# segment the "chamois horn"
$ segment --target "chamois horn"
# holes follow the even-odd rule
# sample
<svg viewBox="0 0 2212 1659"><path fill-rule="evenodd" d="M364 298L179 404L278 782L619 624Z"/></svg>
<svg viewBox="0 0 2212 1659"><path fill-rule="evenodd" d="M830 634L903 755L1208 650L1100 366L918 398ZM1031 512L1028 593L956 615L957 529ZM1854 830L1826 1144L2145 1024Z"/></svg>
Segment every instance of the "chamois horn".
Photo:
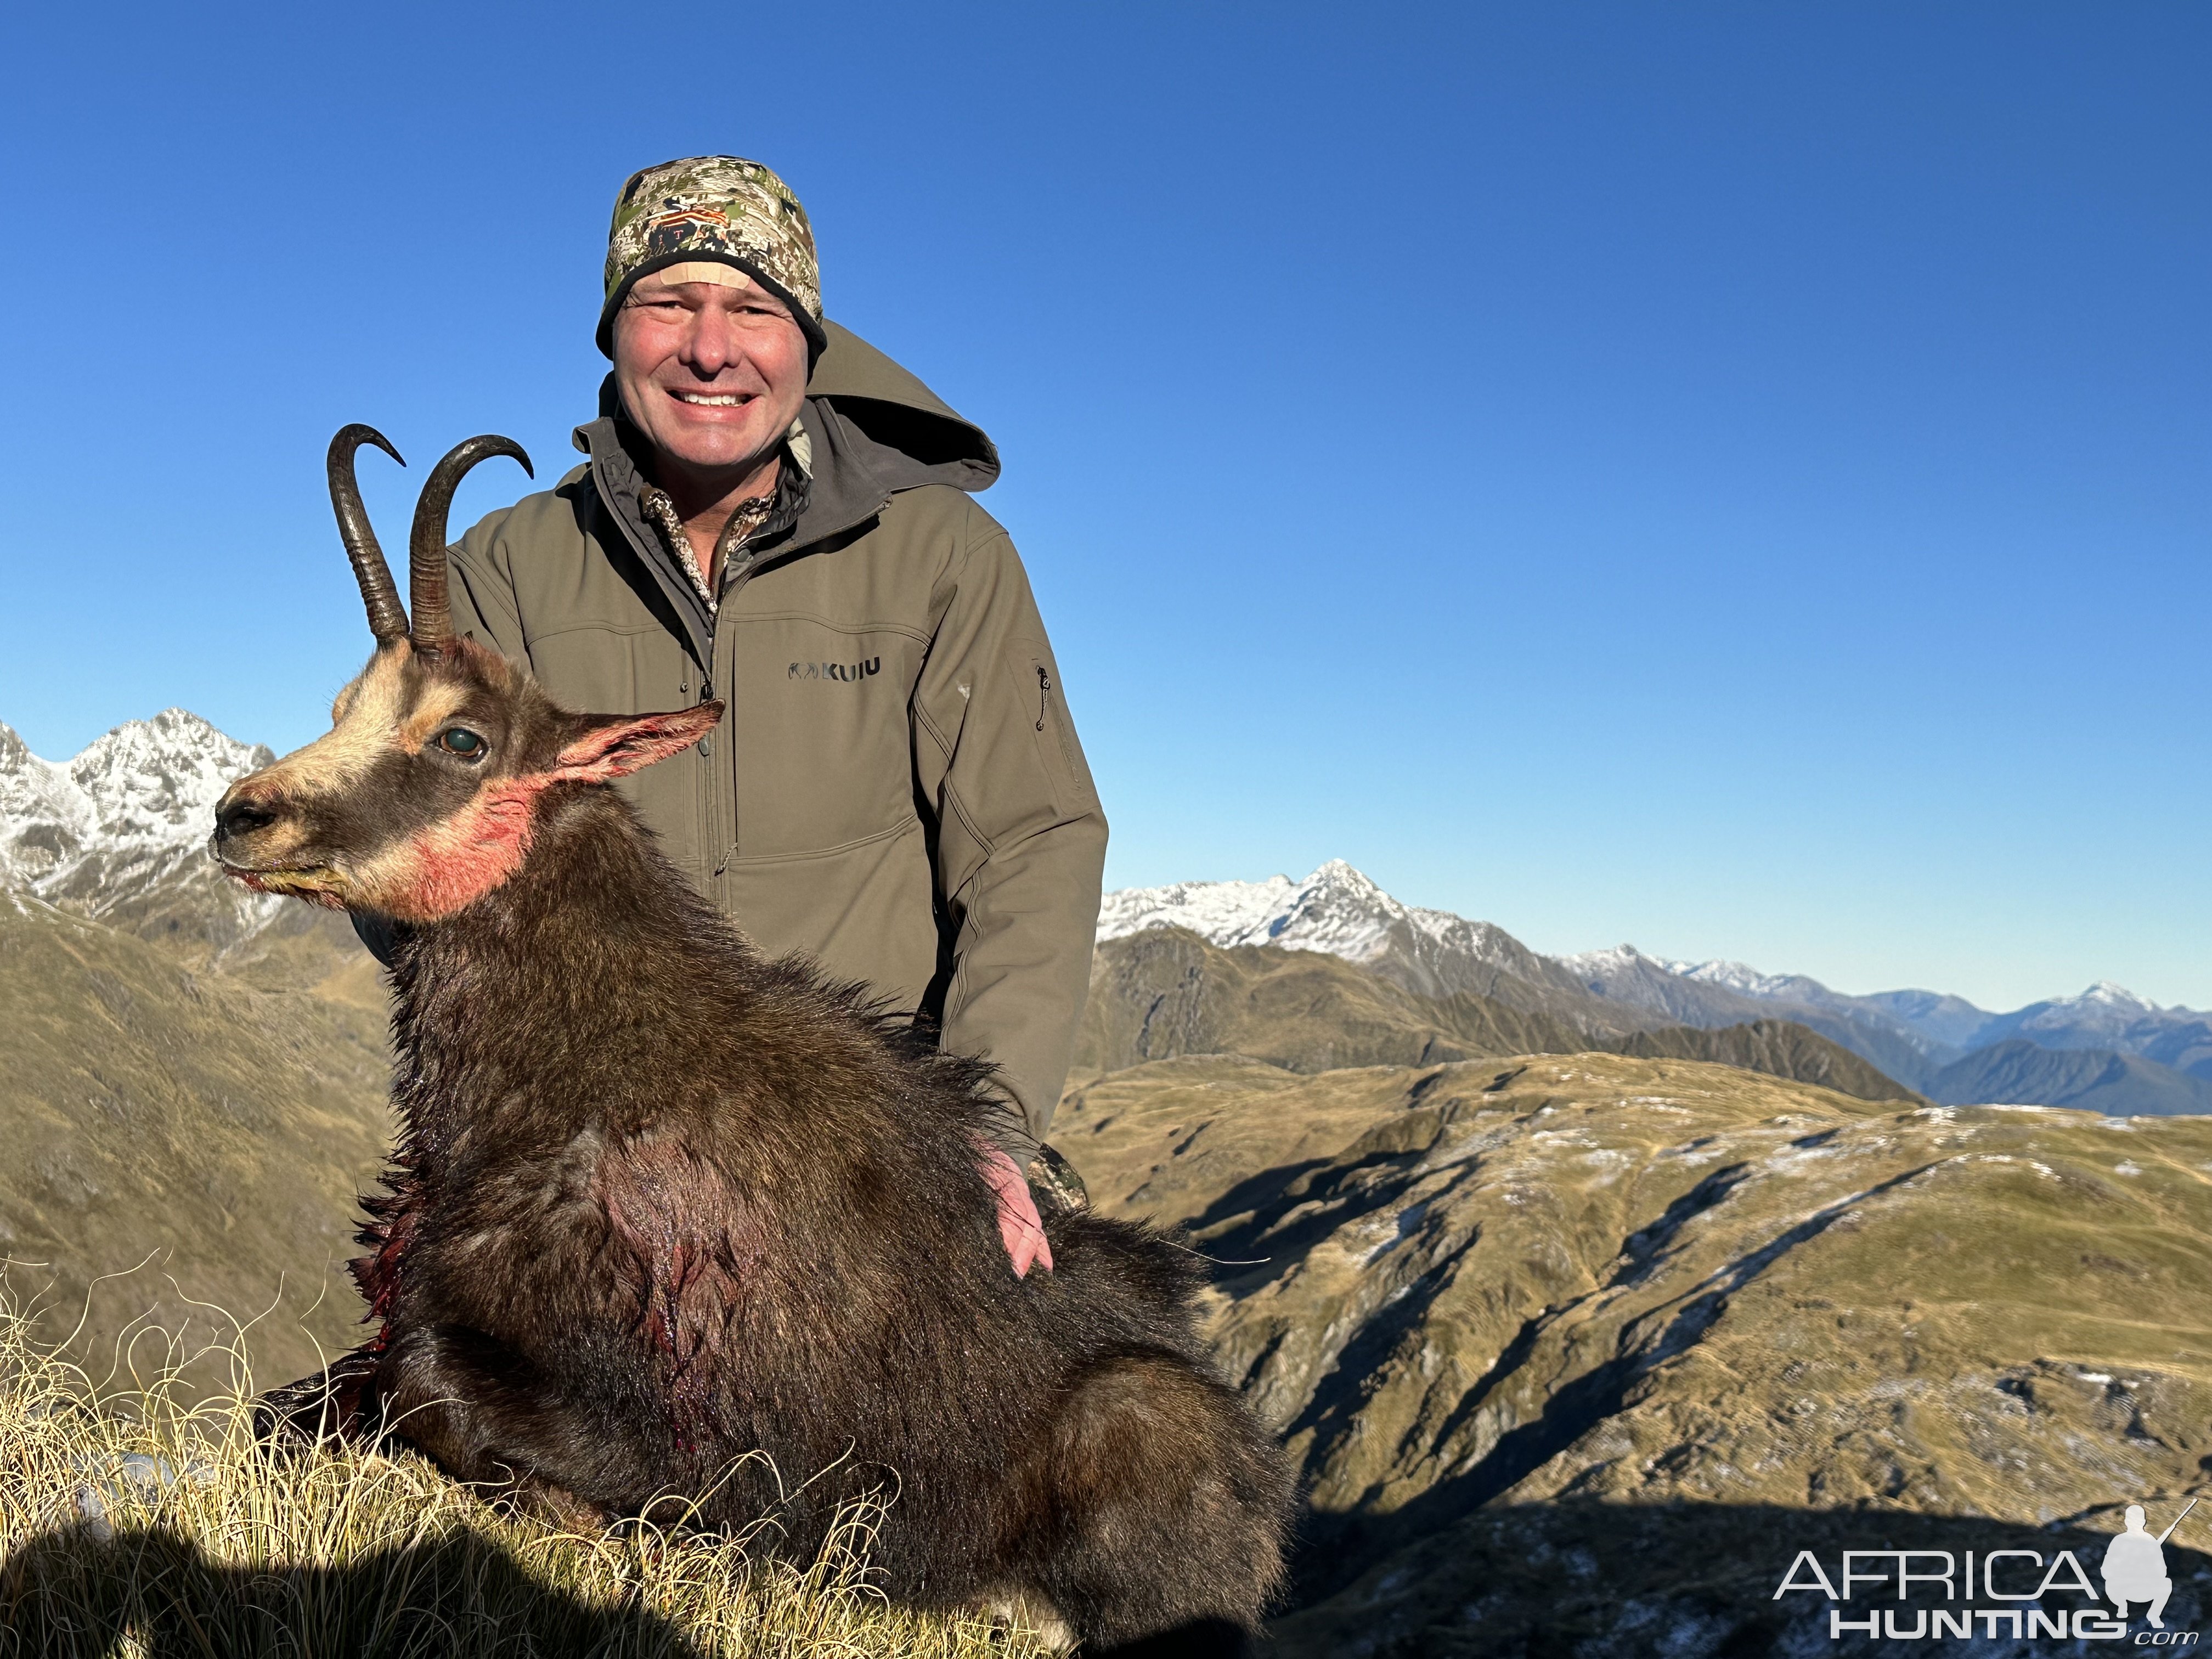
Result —
<svg viewBox="0 0 2212 1659"><path fill-rule="evenodd" d="M329 488L339 532L364 599L372 632L380 646L407 635L410 623L361 497L356 474L356 452L362 443L373 444L404 467L404 460L382 434L365 424L353 422L338 430L329 446L326 463Z"/></svg>
<svg viewBox="0 0 2212 1659"><path fill-rule="evenodd" d="M461 477L478 462L499 454L512 457L534 478L534 471L526 452L513 439L483 434L462 441L440 459L429 477L416 505L410 534L410 635L415 650L434 657L453 635L447 588L447 522L452 497Z"/></svg>

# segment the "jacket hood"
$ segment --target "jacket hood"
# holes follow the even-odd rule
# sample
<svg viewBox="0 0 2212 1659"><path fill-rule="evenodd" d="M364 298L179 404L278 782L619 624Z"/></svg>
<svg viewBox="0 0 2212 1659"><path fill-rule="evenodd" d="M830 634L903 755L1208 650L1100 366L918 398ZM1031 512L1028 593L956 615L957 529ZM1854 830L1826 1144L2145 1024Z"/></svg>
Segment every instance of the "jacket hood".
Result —
<svg viewBox="0 0 2212 1659"><path fill-rule="evenodd" d="M824 321L828 343L812 371L807 396L829 403L844 420L878 447L893 452L929 475L917 481L944 483L973 493L987 489L1000 477L1000 463L995 447L982 429L957 414L915 376L864 340L833 321Z"/></svg>

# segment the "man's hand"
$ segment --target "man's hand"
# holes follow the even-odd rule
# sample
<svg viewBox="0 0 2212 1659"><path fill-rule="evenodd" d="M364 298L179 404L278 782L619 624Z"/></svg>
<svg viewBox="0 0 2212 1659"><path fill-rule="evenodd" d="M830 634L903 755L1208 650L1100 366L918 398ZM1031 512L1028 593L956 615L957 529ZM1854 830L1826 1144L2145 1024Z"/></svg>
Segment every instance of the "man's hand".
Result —
<svg viewBox="0 0 2212 1659"><path fill-rule="evenodd" d="M1018 1277L1024 1277L1033 1264L1040 1264L1047 1273L1054 1269L1053 1255L1033 1196L1020 1168L1005 1151L985 1145L981 1172L995 1194L1001 1237Z"/></svg>

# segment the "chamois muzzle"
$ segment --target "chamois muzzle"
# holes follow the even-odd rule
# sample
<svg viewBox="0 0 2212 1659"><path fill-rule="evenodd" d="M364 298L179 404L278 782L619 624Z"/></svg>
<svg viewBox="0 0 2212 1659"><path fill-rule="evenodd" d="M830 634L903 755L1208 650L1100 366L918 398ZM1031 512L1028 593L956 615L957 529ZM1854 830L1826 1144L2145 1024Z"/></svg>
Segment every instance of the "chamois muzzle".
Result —
<svg viewBox="0 0 2212 1659"><path fill-rule="evenodd" d="M535 471L524 449L512 440L495 434L483 434L464 441L437 462L416 504L410 544L411 639L416 652L435 658L453 637L447 586L447 524L452 497L461 477L477 463L500 454L515 459L533 479Z"/></svg>
<svg viewBox="0 0 2212 1659"><path fill-rule="evenodd" d="M330 444L326 462L329 488L339 532L362 592L373 635L380 647L407 635L410 623L360 495L356 471L356 452L362 443L373 444L404 467L404 459L381 434L364 423L352 423L338 430Z"/></svg>
<svg viewBox="0 0 2212 1659"><path fill-rule="evenodd" d="M276 821L279 813L258 801L236 798L234 790L218 805L216 815L216 840L218 846L243 836Z"/></svg>

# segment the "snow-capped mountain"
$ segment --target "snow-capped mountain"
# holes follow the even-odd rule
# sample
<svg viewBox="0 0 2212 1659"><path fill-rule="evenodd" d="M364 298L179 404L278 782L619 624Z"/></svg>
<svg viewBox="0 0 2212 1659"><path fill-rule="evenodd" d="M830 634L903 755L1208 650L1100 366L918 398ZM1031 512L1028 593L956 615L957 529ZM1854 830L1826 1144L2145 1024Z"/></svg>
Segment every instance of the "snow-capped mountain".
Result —
<svg viewBox="0 0 2212 1659"><path fill-rule="evenodd" d="M1321 951L1367 966L1423 994L1445 996L1465 990L1497 997L1519 1006L1538 1006L1576 991L1572 981L1552 961L1532 951L1497 926L1442 911L1403 905L1345 860L1327 861L1301 882L1279 874L1262 881L1183 882L1158 888L1121 890L1108 895L1102 904L1097 938L1107 940L1158 927L1183 927L1222 947L1269 945L1285 949Z"/></svg>
<svg viewBox="0 0 2212 1659"><path fill-rule="evenodd" d="M1979 1042L1993 1042L2014 1035L2027 1036L2048 1047L2104 1046L2146 1022L2161 1023L2172 1017L2203 1018L2185 1008L2166 1009L2109 981L2096 982L2079 995L2039 1001L2006 1015L1993 1017L1990 1024L1977 1034Z"/></svg>
<svg viewBox="0 0 2212 1659"><path fill-rule="evenodd" d="M148 720L125 721L66 762L48 761L33 754L14 730L0 724L0 886L25 890L58 905L143 932L180 933L219 947L252 933L282 902L248 893L220 878L204 853L214 805L232 780L274 759L266 746L241 744L188 711L172 708Z"/></svg>
<svg viewBox="0 0 2212 1659"><path fill-rule="evenodd" d="M2179 1006L2163 1008L2110 981L2100 981L2077 996L2046 1000L1989 1019L1974 1036L1978 1048L2023 1037L2044 1048L2064 1050L2107 1049L2150 1060L2201 1079L2212 1080L2212 1014Z"/></svg>
<svg viewBox="0 0 2212 1659"><path fill-rule="evenodd" d="M1700 963L1674 961L1662 964L1670 971L1688 980L1717 986L1754 998L1802 1000L1807 992L1830 994L1825 987L1802 975L1767 975L1741 962L1715 960Z"/></svg>

